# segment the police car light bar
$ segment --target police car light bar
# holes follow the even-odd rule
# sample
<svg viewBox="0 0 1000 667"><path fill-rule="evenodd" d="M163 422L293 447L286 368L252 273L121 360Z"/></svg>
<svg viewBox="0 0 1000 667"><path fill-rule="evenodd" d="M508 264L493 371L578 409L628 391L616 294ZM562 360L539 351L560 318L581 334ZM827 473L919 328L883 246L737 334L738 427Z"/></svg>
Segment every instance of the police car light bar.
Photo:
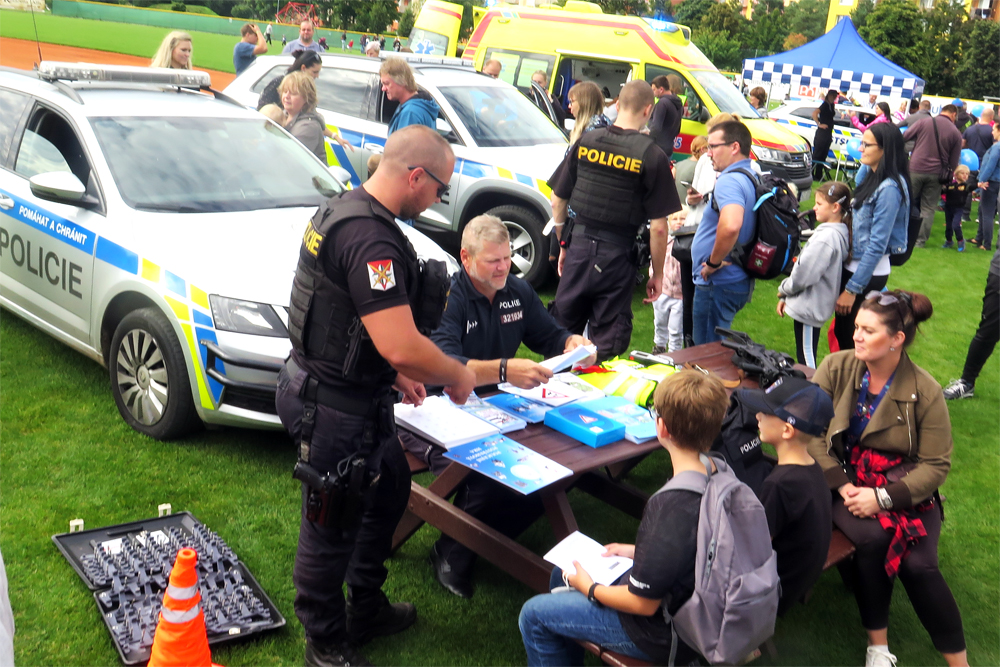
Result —
<svg viewBox="0 0 1000 667"><path fill-rule="evenodd" d="M190 88L210 88L211 82L209 74L201 71L144 67L46 61L39 64L38 73L41 78L51 81L84 81L157 84Z"/></svg>

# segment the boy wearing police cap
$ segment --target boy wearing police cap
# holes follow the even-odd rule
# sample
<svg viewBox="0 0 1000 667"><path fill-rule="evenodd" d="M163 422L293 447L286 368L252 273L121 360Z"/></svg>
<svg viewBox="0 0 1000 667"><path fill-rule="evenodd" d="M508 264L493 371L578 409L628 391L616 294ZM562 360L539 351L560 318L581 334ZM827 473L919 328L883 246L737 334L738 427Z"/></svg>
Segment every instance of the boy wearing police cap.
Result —
<svg viewBox="0 0 1000 667"><path fill-rule="evenodd" d="M834 414L832 399L817 385L802 378L781 377L765 390L738 390L739 397L748 408L756 409L761 441L776 447L778 464L764 481L759 495L766 512L781 583L781 595L778 612L781 616L812 587L821 575L830 544L832 525L832 502L820 465L807 453L807 444L814 436L823 437Z"/></svg>
<svg viewBox="0 0 1000 667"><path fill-rule="evenodd" d="M422 266L394 218L412 219L445 194L456 160L446 141L430 128L417 125L399 130L387 140L379 169L363 186L325 202L306 228L293 284L288 326L293 350L278 378L276 413L297 444L299 456L294 475L303 482L302 515L293 578L296 589L295 610L306 632L305 665L369 665L356 648L373 637L400 632L414 623L417 613L412 603L390 603L381 589L388 573L383 563L391 551L391 536L406 507L410 488L409 469L395 431L392 406L398 389L406 401L419 404L426 395L423 381L445 386L452 399L463 404L476 383L473 371L443 353L425 336L439 324L449 280L443 266L430 260ZM342 586L349 585L346 606Z"/></svg>
<svg viewBox="0 0 1000 667"><path fill-rule="evenodd" d="M645 304L654 301L661 293L666 246L667 216L681 208L667 157L649 136L640 132L648 120L655 102L649 84L636 80L624 85L618 101L618 116L613 126L586 132L570 150L550 181L554 228L562 246L557 266L561 279L551 310L559 324L579 335L589 323L589 337L598 347L598 360L606 360L628 350L632 329L632 296L638 260L635 244L637 232L649 220L653 274L647 283ZM571 206L576 216L569 240L562 232Z"/></svg>

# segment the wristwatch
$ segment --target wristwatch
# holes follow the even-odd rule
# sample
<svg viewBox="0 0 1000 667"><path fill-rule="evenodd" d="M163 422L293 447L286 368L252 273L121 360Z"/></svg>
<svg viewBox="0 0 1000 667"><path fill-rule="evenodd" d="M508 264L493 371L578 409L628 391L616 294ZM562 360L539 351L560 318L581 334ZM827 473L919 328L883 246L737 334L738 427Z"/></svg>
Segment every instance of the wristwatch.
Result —
<svg viewBox="0 0 1000 667"><path fill-rule="evenodd" d="M587 599L591 602L601 607L605 606L601 602L596 599L595 594L595 588L599 585L597 582L593 582L589 589L587 596Z"/></svg>
<svg viewBox="0 0 1000 667"><path fill-rule="evenodd" d="M722 263L721 262L717 263L712 263L710 258L711 257L707 258L705 262L706 266L707 266L712 269L716 269L720 268Z"/></svg>

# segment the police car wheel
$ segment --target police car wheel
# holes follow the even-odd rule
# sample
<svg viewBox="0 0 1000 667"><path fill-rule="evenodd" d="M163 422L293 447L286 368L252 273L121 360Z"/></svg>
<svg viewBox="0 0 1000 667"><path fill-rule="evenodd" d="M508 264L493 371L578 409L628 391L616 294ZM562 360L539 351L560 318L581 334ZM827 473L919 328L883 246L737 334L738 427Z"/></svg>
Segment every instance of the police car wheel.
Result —
<svg viewBox="0 0 1000 667"><path fill-rule="evenodd" d="M505 205L493 208L485 213L499 217L509 232L512 254L511 274L523 279L536 288L542 287L546 281L549 273L548 250L548 240L541 235L544 223L537 214L522 206Z"/></svg>
<svg viewBox="0 0 1000 667"><path fill-rule="evenodd" d="M158 309L150 307L134 311L125 316L116 328L108 358L108 368L115 402L124 420L134 429L158 440L168 440L188 433L200 424L195 408L183 352L167 318Z"/></svg>

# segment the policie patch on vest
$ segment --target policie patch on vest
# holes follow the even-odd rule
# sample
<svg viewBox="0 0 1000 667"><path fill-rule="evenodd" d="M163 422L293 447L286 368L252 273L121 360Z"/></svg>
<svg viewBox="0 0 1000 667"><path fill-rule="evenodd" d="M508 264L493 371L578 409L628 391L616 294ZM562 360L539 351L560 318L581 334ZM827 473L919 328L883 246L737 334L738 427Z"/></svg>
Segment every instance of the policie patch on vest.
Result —
<svg viewBox="0 0 1000 667"><path fill-rule="evenodd" d="M367 265L371 287L373 290L386 291L396 286L396 282L394 274L392 260L380 260L372 262L368 262Z"/></svg>
<svg viewBox="0 0 1000 667"><path fill-rule="evenodd" d="M642 165L642 160L617 154L612 152L589 148L581 145L578 149L577 159L619 170L636 173L640 173Z"/></svg>

